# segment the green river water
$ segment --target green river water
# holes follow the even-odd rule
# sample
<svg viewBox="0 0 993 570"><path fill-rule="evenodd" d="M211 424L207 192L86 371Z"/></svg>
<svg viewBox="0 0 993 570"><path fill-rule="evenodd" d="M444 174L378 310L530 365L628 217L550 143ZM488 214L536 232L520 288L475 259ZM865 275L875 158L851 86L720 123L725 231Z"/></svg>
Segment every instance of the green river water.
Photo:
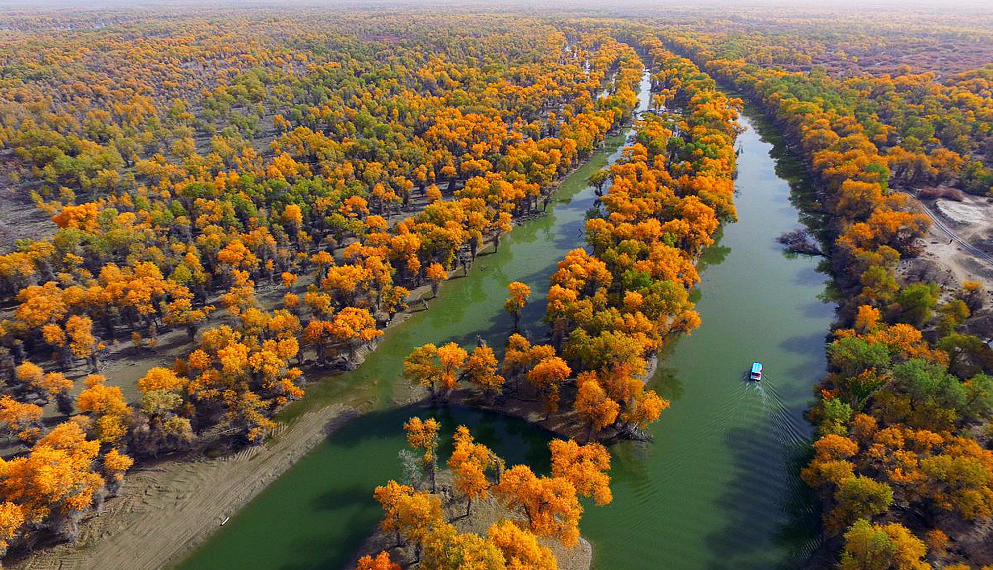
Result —
<svg viewBox="0 0 993 570"><path fill-rule="evenodd" d="M707 570L788 568L813 547L817 521L797 473L811 431L801 414L812 398L811 385L824 371L823 343L833 315L833 305L818 300L828 279L816 271L817 260L785 256L774 238L799 224L795 204L804 201L802 167L790 159L772 130L757 122L758 112L745 112L736 201L740 221L724 227L716 244L702 257L698 307L704 324L692 335L676 343L649 384L673 403L651 430L654 443L622 443L611 447L614 502L606 507L589 506L581 524L583 535L594 544L596 570L635 569ZM287 418L322 402L364 403L376 409L340 429L261 494L178 567L183 570L337 570L343 566L382 516L372 494L374 487L401 474L397 453L405 444L401 424L412 414L437 416L450 434L458 424L468 425L476 437L513 463L526 462L539 470L547 468L549 434L520 420L463 408L395 409L392 403L404 357L415 345L453 341L470 347L480 335L498 348L512 329L512 320L503 310L507 282L518 280L530 284L533 294L523 319L539 332L550 275L566 251L582 245L583 218L596 197L584 182L591 173L617 157L627 131L564 181L549 214L514 229L495 254L481 256L467 277L449 280L431 306L385 334L379 347L359 369L308 388L308 398L285 413ZM766 365L767 379L760 384L742 382L741 376L754 359ZM641 108L647 106L647 80L642 83Z"/></svg>

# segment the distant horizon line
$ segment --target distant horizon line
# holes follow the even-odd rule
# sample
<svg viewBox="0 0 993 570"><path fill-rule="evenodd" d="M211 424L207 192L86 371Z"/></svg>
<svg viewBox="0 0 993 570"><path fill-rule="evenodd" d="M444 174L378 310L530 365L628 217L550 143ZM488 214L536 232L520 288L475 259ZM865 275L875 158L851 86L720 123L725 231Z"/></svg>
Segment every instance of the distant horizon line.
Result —
<svg viewBox="0 0 993 570"><path fill-rule="evenodd" d="M789 12L835 13L842 10L857 8L862 11L898 7L902 9L937 9L949 14L961 15L965 11L980 9L993 14L993 5L989 2L977 0L956 3L955 8L949 9L946 0L835 0L828 6L817 0L654 0L561 0L552 6L537 5L531 0L383 0L210 0L206 1L186 0L162 0L144 1L124 0L98 0L82 6L72 0L0 0L0 10L24 8L56 8L79 12L88 12L104 8L128 8L133 10L193 6L201 8L231 7L236 8L273 8L300 7L313 8L414 7L428 9L439 7L491 8L503 11L524 7L529 11L555 13L579 8L594 11L610 11L627 8L644 9L659 8L691 11L705 9L726 8L732 10L773 7Z"/></svg>

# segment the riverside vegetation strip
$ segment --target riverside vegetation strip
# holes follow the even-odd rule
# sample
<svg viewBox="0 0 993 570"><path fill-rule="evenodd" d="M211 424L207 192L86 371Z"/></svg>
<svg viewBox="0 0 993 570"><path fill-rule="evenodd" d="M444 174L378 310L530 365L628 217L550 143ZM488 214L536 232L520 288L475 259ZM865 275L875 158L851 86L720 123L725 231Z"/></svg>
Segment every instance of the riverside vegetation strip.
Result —
<svg viewBox="0 0 993 570"><path fill-rule="evenodd" d="M968 119L964 127L973 131L954 141L936 131L911 131L914 118L892 113L888 97L875 86L866 91L871 111L855 113L858 84L892 86L890 77L842 81L808 72L786 73L719 56L728 45L679 35L671 43L700 61L709 71L753 96L777 121L821 184L821 201L829 216L832 264L837 285L846 295L828 351L830 375L821 383L820 400L811 411L819 431L814 457L802 474L806 482L820 491L825 504L824 529L829 549L840 548L842 568L863 568L877 557L894 567L989 567L993 562L990 519L993 514L993 452L987 450L993 406L992 352L981 338L961 331L968 318L983 316L985 297L979 282L967 280L942 289L925 274L895 276L900 259L918 256L929 221L906 193L890 189L891 182L917 187L950 179L966 191L990 193L985 163L974 152L987 136ZM955 82L977 74L967 71L945 85L931 84L935 104L948 106L940 119L950 125L959 117L956 100L939 92L959 90ZM932 76L906 74L896 79L897 84L928 84ZM896 88L911 106L913 97L904 89Z"/></svg>

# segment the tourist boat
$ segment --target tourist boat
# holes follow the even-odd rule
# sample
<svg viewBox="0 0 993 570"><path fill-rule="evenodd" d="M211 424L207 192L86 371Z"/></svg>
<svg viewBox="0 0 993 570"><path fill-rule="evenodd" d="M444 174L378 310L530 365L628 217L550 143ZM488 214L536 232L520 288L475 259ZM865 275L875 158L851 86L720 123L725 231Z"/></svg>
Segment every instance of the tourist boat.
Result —
<svg viewBox="0 0 993 570"><path fill-rule="evenodd" d="M756 381L762 380L763 366L760 362L753 362L750 371L749 376L749 380Z"/></svg>

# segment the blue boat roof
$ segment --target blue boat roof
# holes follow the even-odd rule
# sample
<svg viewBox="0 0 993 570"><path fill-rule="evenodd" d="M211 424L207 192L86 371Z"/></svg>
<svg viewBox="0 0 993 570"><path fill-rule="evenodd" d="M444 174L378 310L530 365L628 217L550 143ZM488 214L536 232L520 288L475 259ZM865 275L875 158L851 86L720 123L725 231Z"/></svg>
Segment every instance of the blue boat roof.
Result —
<svg viewBox="0 0 993 570"><path fill-rule="evenodd" d="M761 363L757 362L753 362L751 369L751 372L754 373L761 372L763 367Z"/></svg>

